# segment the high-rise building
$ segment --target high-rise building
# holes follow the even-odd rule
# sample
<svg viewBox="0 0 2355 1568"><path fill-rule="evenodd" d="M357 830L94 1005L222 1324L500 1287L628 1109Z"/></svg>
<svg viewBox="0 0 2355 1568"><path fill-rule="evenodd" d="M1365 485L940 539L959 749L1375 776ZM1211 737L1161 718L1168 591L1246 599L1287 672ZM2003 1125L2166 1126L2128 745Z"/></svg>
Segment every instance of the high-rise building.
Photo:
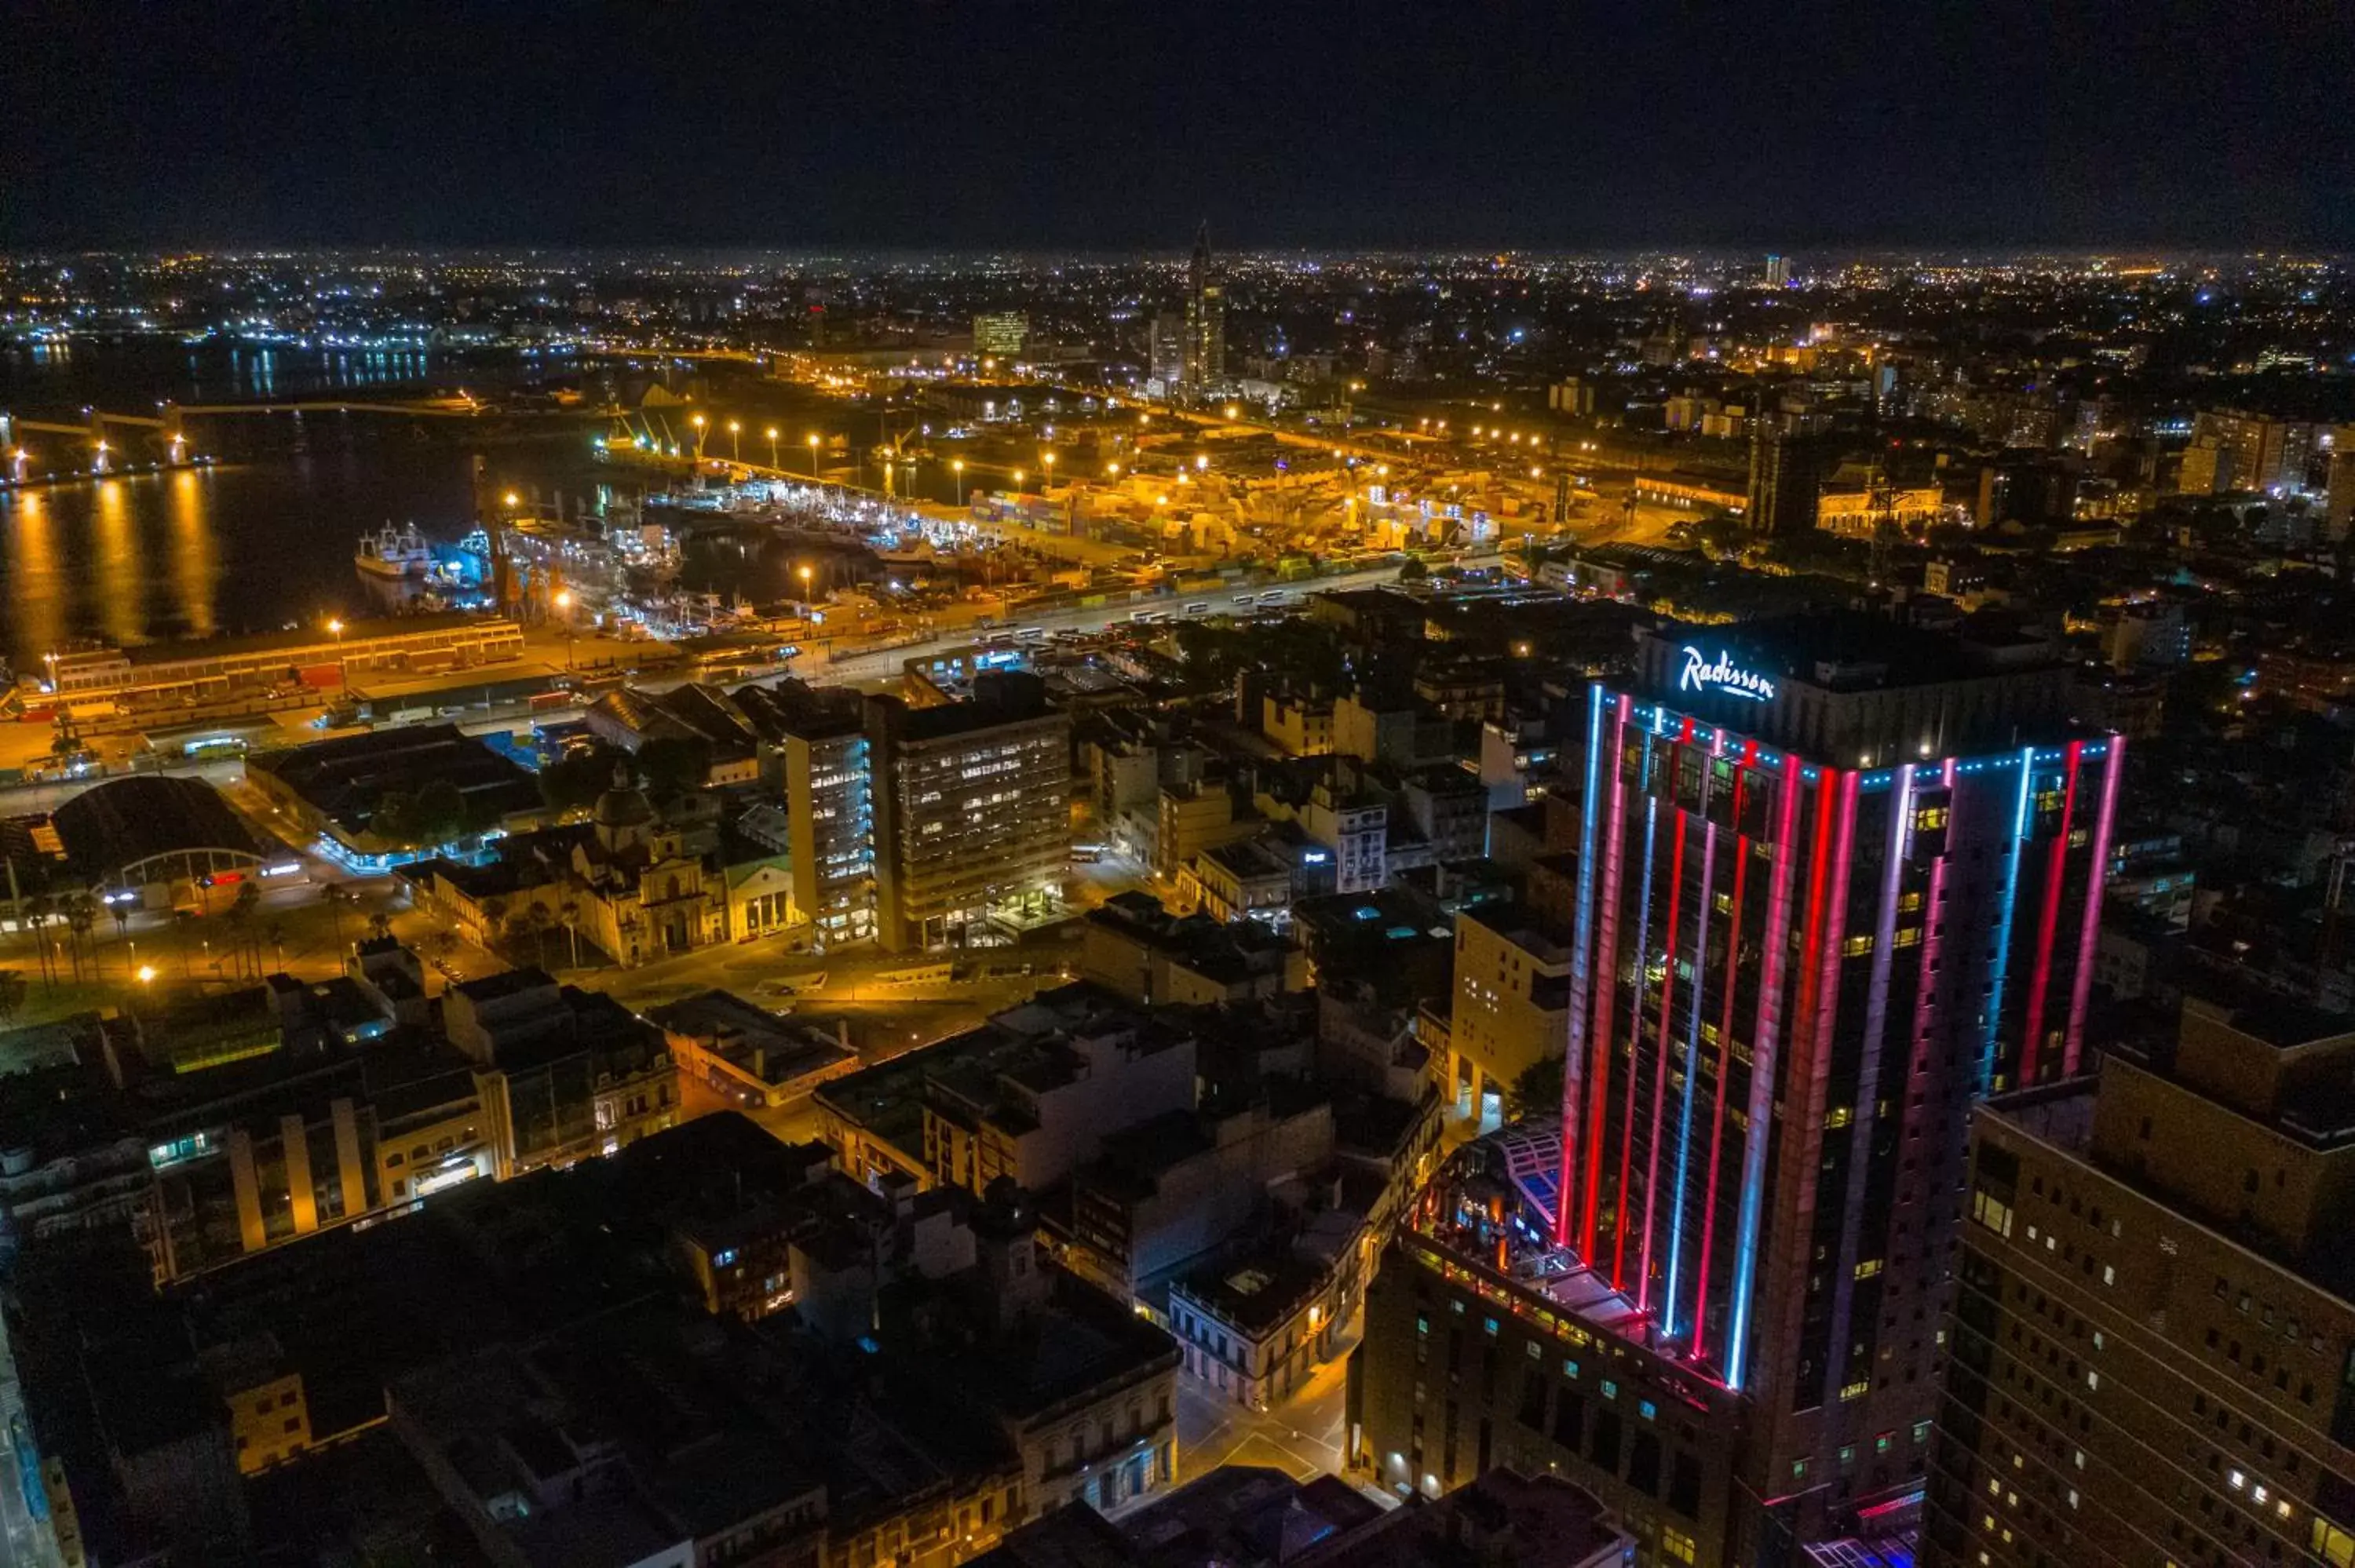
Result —
<svg viewBox="0 0 2355 1568"><path fill-rule="evenodd" d="M1771 253L1765 258L1764 275L1765 286L1771 289L1782 289L1789 286L1792 275L1790 260L1785 256Z"/></svg>
<svg viewBox="0 0 2355 1568"><path fill-rule="evenodd" d="M1751 424L1751 446L1745 522L1750 533L1777 536L1807 533L1816 526L1822 478L1821 438L1804 432L1789 414L1764 409Z"/></svg>
<svg viewBox="0 0 2355 1568"><path fill-rule="evenodd" d="M869 698L865 726L870 768L878 936L887 950L948 946L993 916L1022 906L1039 907L1059 896L1070 853L1070 746L1068 715L1047 706L1042 681L1027 674L996 671L977 677L972 700L914 710L894 697Z"/></svg>
<svg viewBox="0 0 2355 1568"><path fill-rule="evenodd" d="M2122 740L2072 732L2067 666L1858 617L1646 634L1633 690L1591 687L1561 1116L1508 1129L1487 1180L1429 1198L1433 1312L1496 1343L1500 1304L1525 1323L1504 1360L1526 1376L1509 1388L1481 1373L1516 1444L1626 1510L1639 1537L1674 1530L1709 1562L1755 1562L1774 1546L1902 1516L1920 1494L1939 1367L1937 1343L1971 1104L1987 1093L2077 1072ZM1377 1461L1412 1437L1375 1414L1401 1365L1369 1318L1365 1443ZM1451 1392L1447 1442L1472 1455L1479 1412ZM1434 1401L1422 1414L1426 1455L1439 1450Z"/></svg>
<svg viewBox="0 0 2355 1568"><path fill-rule="evenodd" d="M2194 421L2193 444L2220 446L2230 458L2230 488L2253 491L2280 488L2301 488L2314 433L2313 426L2268 415L2230 410L2201 410Z"/></svg>
<svg viewBox="0 0 2355 1568"><path fill-rule="evenodd" d="M2328 437L2329 453L2328 471L2327 536L2332 543L2344 543L2355 530L2355 425L2339 425Z"/></svg>
<svg viewBox="0 0 2355 1568"><path fill-rule="evenodd" d="M1029 325L1028 315L1018 311L977 314L974 320L974 349L977 355L1011 359L1020 355L1028 336Z"/></svg>
<svg viewBox="0 0 2355 1568"><path fill-rule="evenodd" d="M1225 381L1225 291L1213 265L1205 222L1199 230L1188 270L1183 370L1180 377L1188 387L1198 391L1217 387Z"/></svg>
<svg viewBox="0 0 2355 1568"><path fill-rule="evenodd" d="M875 856L870 742L858 714L815 712L794 719L784 736L783 784L786 801L788 857L794 906L802 919L812 922L818 943L831 946L873 935L876 904Z"/></svg>
<svg viewBox="0 0 2355 1568"><path fill-rule="evenodd" d="M1158 381L1167 388L1178 386L1184 379L1186 365L1187 315L1184 312L1166 310L1156 313L1151 323L1148 347L1148 371L1151 377Z"/></svg>
<svg viewBox="0 0 2355 1568"><path fill-rule="evenodd" d="M2355 1560L2355 1300L2345 1260L2355 1217L2355 1124L2348 1091L2355 1077L2355 1021L2268 999L2237 1009L2187 1002L2176 1038L2106 1047L2098 1077L2029 1089L1986 1104L1975 1116L1966 1216L1922 1551L1924 1563L1988 1568L2052 1564L2347 1563Z"/></svg>

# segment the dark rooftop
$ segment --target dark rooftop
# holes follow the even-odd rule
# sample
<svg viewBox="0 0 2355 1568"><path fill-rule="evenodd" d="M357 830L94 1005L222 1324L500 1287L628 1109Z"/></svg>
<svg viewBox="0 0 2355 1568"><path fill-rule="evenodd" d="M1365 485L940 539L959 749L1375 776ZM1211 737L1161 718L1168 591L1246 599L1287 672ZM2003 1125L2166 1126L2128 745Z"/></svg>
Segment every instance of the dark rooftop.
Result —
<svg viewBox="0 0 2355 1568"><path fill-rule="evenodd" d="M258 857L261 852L250 832L210 786L199 779L156 776L126 778L101 783L59 806L52 821L74 872L93 884L109 880L140 861L185 851L221 850L244 857Z"/></svg>
<svg viewBox="0 0 2355 1568"><path fill-rule="evenodd" d="M536 780L520 765L450 724L396 728L325 740L288 750L255 755L247 766L270 775L348 833L365 833L385 797L395 793L413 795L428 784L440 780L455 786L478 821L538 809L542 802Z"/></svg>

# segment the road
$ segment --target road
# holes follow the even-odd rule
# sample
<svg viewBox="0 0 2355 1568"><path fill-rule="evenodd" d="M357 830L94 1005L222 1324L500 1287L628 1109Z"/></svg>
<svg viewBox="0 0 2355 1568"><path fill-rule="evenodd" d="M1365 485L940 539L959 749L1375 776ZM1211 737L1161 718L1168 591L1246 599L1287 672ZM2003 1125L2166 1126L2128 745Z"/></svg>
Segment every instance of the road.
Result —
<svg viewBox="0 0 2355 1568"><path fill-rule="evenodd" d="M1178 1408L1179 1481L1193 1479L1226 1463L1276 1467L1300 1480L1341 1473L1344 1462L1347 1363L1347 1345L1354 1344L1354 1334L1345 1341L1345 1350L1316 1371L1292 1399L1265 1412L1251 1411L1189 1375L1180 1373Z"/></svg>
<svg viewBox="0 0 2355 1568"><path fill-rule="evenodd" d="M1282 583L1265 583L1110 605L1039 612L1016 612L1008 619L1020 626L1057 630L1096 630L1130 622L1135 612L1155 611L1170 620L1180 619L1187 604L1208 603L1212 613L1249 611L1251 606L1237 604L1238 596L1253 599L1278 589L1299 596L1395 582L1399 569L1394 564L1337 576ZM819 683L855 683L898 677L905 661L973 644L990 635L1004 633L1010 626L974 629L906 646L845 656L795 670L794 674Z"/></svg>

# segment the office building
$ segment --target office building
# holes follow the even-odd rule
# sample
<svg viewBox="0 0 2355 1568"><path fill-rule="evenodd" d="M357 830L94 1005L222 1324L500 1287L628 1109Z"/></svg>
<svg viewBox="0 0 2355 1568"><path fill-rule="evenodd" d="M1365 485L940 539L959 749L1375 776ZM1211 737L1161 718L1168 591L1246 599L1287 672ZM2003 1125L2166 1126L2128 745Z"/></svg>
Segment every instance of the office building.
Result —
<svg viewBox="0 0 2355 1568"><path fill-rule="evenodd" d="M1147 349L1149 376L1166 390L1175 388L1184 378L1186 367L1187 314L1181 311L1164 310L1156 313L1150 323Z"/></svg>
<svg viewBox="0 0 2355 1568"><path fill-rule="evenodd" d="M788 864L794 903L801 917L812 923L819 948L862 939L873 934L876 910L875 834L870 743L858 714L801 716L791 722L784 739L783 784L786 800Z"/></svg>
<svg viewBox="0 0 2355 1568"><path fill-rule="evenodd" d="M1182 376L1185 385L1198 395L1224 384L1226 377L1225 310L1224 286L1213 266L1205 222L1199 230L1188 270Z"/></svg>
<svg viewBox="0 0 2355 1568"><path fill-rule="evenodd" d="M1539 1317L1567 1310L1686 1410L1731 1399L1728 1418L1706 1423L1708 1474L1739 1478L1732 1502L1710 1493L1675 1527L1749 1563L1777 1541L1810 1540L1905 1511L1922 1489L1923 1449L1884 1437L1925 1430L1936 1399L1937 1342L1970 1105L1986 1093L2071 1076L2084 1059L2083 1022L2122 740L2073 734L2065 717L2068 671L2025 642L1966 642L1859 618L1646 633L1634 692L1593 687L1570 976L1572 996L1558 1169L1535 1171L1524 1147L1504 1162L1512 1189L1476 1229L1497 1268L1511 1263ZM1624 1484L1621 1450L1586 1445L1579 1485ZM1401 1434L1368 1431L1374 1450L1402 1449Z"/></svg>
<svg viewBox="0 0 2355 1568"><path fill-rule="evenodd" d="M976 355L987 357L1011 359L1020 355L1028 335L1029 323L1027 314L1018 312L978 313L974 319L974 350Z"/></svg>
<svg viewBox="0 0 2355 1568"><path fill-rule="evenodd" d="M1070 747L1068 716L1046 706L1043 683L1027 674L991 672L977 678L971 701L914 710L894 697L870 698L865 710L873 809L878 936L890 951L945 947L994 916L1039 913L1059 898L1070 853Z"/></svg>
<svg viewBox="0 0 2355 1568"><path fill-rule="evenodd" d="M1764 270L1764 283L1768 289L1784 289L1790 285L1792 274L1790 258L1770 252L1765 259Z"/></svg>
<svg viewBox="0 0 2355 1568"><path fill-rule="evenodd" d="M2345 1239L2355 1227L2355 1123L2347 1089L2355 1067L2355 1020L2270 999L2234 1008L2187 1001L2176 1035L2106 1049L2098 1075L1992 1099L1975 1117L1965 1221L1921 1560L1940 1565L2344 1563L2355 1559L2355 1291L2350 1291Z"/></svg>
<svg viewBox="0 0 2355 1568"><path fill-rule="evenodd" d="M1751 425L1750 467L1745 503L1745 521L1750 533L1777 536L1807 533L1817 526L1823 460L1819 438L1801 432L1790 416L1764 410Z"/></svg>
<svg viewBox="0 0 2355 1568"><path fill-rule="evenodd" d="M1693 1568L1755 1561L1741 1467L1753 1419L1746 1396L1646 1340L1637 1303L1572 1257L1547 1252L1540 1239L1554 1203L1561 1142L1556 1124L1537 1120L1511 1125L1457 1150L1409 1212L1366 1294L1365 1333L1349 1363L1347 1399L1353 1471L1404 1499L1439 1499L1497 1466L1558 1478L1591 1494L1634 1540L1637 1563Z"/></svg>

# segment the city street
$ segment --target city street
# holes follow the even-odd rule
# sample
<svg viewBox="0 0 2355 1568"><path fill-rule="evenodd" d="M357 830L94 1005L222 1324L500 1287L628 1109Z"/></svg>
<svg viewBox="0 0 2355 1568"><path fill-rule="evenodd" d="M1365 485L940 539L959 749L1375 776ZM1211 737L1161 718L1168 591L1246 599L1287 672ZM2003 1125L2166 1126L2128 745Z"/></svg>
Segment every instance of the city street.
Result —
<svg viewBox="0 0 2355 1568"><path fill-rule="evenodd" d="M1344 1462L1347 1348L1314 1372L1305 1386L1285 1404L1263 1413L1251 1411L1181 1372L1178 1408L1179 1479L1183 1482L1226 1464L1263 1466L1279 1469L1301 1480L1340 1472Z"/></svg>
<svg viewBox="0 0 2355 1568"><path fill-rule="evenodd" d="M1246 612L1251 609L1235 603L1239 595L1254 599L1270 591L1280 590L1300 595L1369 587L1396 581L1399 567L1390 565L1348 574L1285 583L1263 583L1137 602L1029 613L1016 611L1010 619L1021 626L1057 630L1095 630L1129 622L1135 613L1151 611L1169 620L1181 619L1186 604L1208 603L1210 613ZM897 677L907 660L973 644L991 632L975 629L911 645L806 663L794 673L818 684L854 683ZM1010 625L990 630L1001 632L1012 629Z"/></svg>

